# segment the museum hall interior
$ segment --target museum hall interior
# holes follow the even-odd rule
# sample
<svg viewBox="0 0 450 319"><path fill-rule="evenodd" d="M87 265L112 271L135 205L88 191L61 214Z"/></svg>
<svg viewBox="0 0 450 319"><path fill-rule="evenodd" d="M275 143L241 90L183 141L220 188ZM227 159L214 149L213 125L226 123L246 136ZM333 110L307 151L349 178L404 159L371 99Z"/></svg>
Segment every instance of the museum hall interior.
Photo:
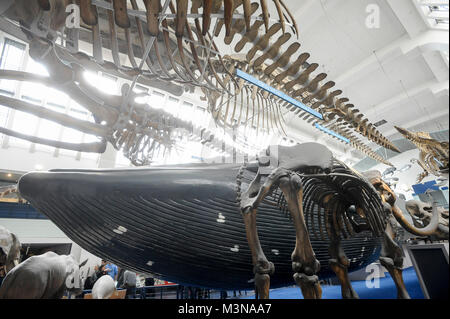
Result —
<svg viewBox="0 0 450 319"><path fill-rule="evenodd" d="M264 300L338 299L448 299L449 273L449 0L0 0L0 299L70 299L64 302L88 303L84 299L142 300L138 303L175 299L183 302L177 313L210 315L211 308L194 308L186 300L237 302L239 314L271 312L251 303ZM221 308L223 314L234 312L232 305Z"/></svg>

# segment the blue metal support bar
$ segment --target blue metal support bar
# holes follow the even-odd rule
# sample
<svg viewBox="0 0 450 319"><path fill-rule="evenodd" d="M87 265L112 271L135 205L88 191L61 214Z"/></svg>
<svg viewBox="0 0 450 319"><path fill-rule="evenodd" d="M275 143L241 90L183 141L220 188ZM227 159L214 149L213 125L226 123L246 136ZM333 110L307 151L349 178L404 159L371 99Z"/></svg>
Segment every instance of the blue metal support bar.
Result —
<svg viewBox="0 0 450 319"><path fill-rule="evenodd" d="M274 88L261 81L250 75L240 70L236 70L236 76L264 90L269 93L274 95L291 104L301 109L322 120L323 120L322 114L310 108L297 100Z"/></svg>
<svg viewBox="0 0 450 319"><path fill-rule="evenodd" d="M276 89L272 87L252 76L238 69L236 72L236 76L252 84L269 93L274 95L291 104L301 109L322 120L324 119L321 113L314 110L295 99ZM322 131L343 141L348 144L351 143L349 139L342 136L333 131L322 126L316 123L315 126L318 129Z"/></svg>
<svg viewBox="0 0 450 319"><path fill-rule="evenodd" d="M341 140L348 144L350 143L350 141L349 139L342 136L333 131L322 126L317 123L316 122L315 127L318 129Z"/></svg>

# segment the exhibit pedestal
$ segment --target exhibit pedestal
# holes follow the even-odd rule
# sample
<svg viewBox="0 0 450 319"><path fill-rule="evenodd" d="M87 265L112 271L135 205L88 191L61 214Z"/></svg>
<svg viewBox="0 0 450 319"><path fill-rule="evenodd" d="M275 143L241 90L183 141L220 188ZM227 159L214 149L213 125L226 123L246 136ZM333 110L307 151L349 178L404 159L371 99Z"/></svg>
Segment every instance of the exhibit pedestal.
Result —
<svg viewBox="0 0 450 319"><path fill-rule="evenodd" d="M406 247L418 277L425 298L430 299L448 299L449 270L448 247L448 243L443 244L438 244L410 245Z"/></svg>

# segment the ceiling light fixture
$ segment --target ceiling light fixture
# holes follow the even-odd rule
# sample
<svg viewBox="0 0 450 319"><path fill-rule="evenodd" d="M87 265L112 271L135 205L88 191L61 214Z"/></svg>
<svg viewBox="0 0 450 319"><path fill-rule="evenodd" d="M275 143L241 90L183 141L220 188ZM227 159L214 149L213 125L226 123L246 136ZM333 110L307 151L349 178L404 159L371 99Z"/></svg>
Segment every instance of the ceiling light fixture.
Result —
<svg viewBox="0 0 450 319"><path fill-rule="evenodd" d="M407 171L411 169L412 165L410 164L406 164L406 165L399 169L399 170L397 171L402 173Z"/></svg>

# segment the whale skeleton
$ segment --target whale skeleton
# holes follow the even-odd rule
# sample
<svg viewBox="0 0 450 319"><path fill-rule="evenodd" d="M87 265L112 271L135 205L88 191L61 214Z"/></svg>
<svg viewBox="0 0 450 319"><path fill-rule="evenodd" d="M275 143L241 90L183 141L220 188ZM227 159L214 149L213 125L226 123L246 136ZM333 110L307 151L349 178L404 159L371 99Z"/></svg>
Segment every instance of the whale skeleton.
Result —
<svg viewBox="0 0 450 319"><path fill-rule="evenodd" d="M219 127L233 130L240 127L285 135L285 114L292 114L314 125L319 124L345 138L352 147L382 163L391 164L365 144L366 139L393 151L400 151L382 135L346 97L340 97L342 90L330 91L336 84L332 81L325 82L327 73L313 74L320 65L308 61L310 54L306 52L296 55L301 45L295 38L300 32L292 14L282 0L252 2L248 0L179 0L175 1L145 0L141 2L134 0L61 0L16 0L7 2L4 6L0 25L29 44L31 57L46 67L50 76L46 78L12 70L0 70L0 79L37 82L63 91L92 114L94 123L79 120L14 98L0 97L2 104L98 137L98 142L77 144L55 141L27 135L0 127L0 133L37 143L76 151L101 153L105 151L107 141L123 153L135 165L149 165L156 152L169 150L174 147L179 130L187 131L192 140L201 140L207 145L215 145L214 135L203 127L197 127L166 112L136 103L135 99L140 96L133 91L137 84L159 88L179 96L187 90L192 92L197 88L203 92L210 113ZM120 95L108 96L89 86L81 74L86 70L117 76L130 82L124 84ZM295 106L255 85L236 77L236 70L242 70L268 85L301 102L320 116L316 117L306 110ZM80 15L80 28L69 26L76 12ZM233 54L223 55L219 48L222 43L230 48ZM81 42L90 45L91 55L81 50ZM129 60L129 65L123 63L123 55Z"/></svg>

